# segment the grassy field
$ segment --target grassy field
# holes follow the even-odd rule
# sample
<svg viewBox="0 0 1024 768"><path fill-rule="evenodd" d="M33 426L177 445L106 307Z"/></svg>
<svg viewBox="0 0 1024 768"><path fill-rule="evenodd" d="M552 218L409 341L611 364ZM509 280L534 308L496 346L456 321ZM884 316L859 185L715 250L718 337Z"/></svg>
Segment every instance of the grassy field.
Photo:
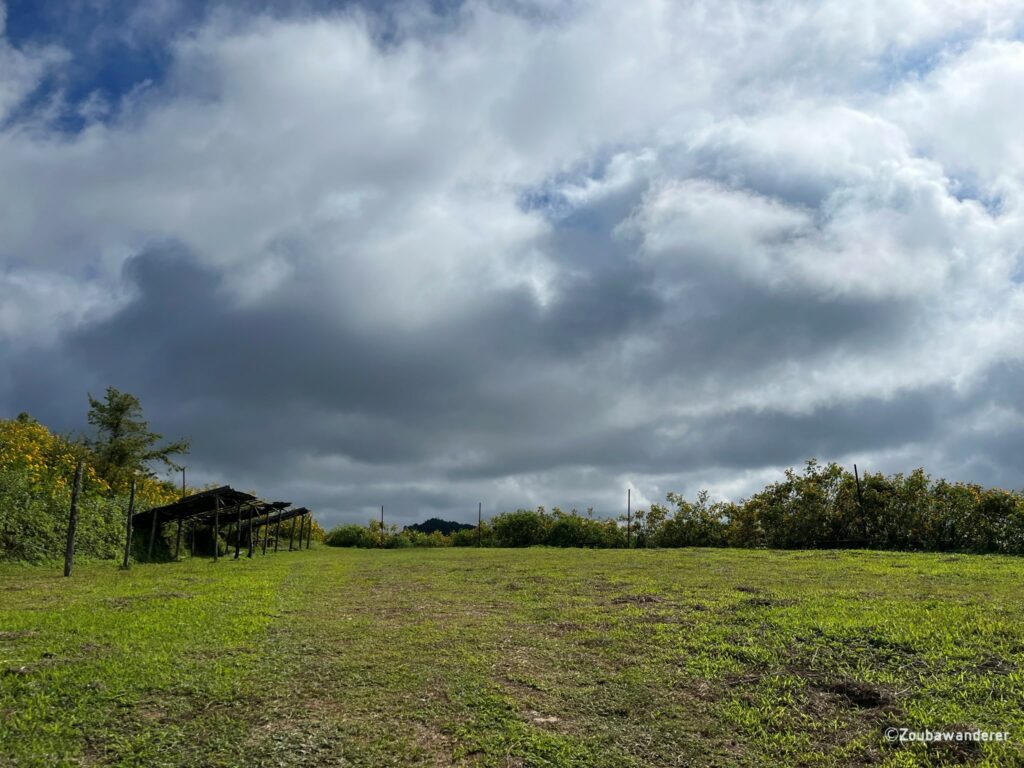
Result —
<svg viewBox="0 0 1024 768"><path fill-rule="evenodd" d="M201 560L120 570L110 563L81 565L69 581L56 568L0 566L0 765L307 766L691 766L1024 764L1024 561L1009 558L855 552L496 550L355 551L317 548L234 562ZM886 727L919 729L1008 731L1009 743L925 745L885 741Z"/></svg>

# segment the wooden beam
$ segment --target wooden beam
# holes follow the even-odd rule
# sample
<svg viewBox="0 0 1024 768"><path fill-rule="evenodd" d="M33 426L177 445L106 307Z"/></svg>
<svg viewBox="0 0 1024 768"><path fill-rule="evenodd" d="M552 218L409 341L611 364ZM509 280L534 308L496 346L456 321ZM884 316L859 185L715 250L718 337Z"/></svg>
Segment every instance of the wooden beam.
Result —
<svg viewBox="0 0 1024 768"><path fill-rule="evenodd" d="M253 524L254 510L250 505L249 510L248 523L247 527L248 531L248 548L247 557L252 559L254 552Z"/></svg>
<svg viewBox="0 0 1024 768"><path fill-rule="evenodd" d="M176 543L175 548L175 560L177 560L179 556L180 546L181 540L182 522L182 518L179 517L177 523Z"/></svg>
<svg viewBox="0 0 1024 768"><path fill-rule="evenodd" d="M157 522L159 515L158 511L154 510L152 513L152 521L148 552L148 560L153 561L155 541L157 529Z"/></svg>
<svg viewBox="0 0 1024 768"><path fill-rule="evenodd" d="M213 535L214 561L217 562L219 555L219 514L221 503L220 497L218 494L215 498L215 507L214 520Z"/></svg>
<svg viewBox="0 0 1024 768"><path fill-rule="evenodd" d="M72 571L74 552L74 541L77 527L78 513L78 499L81 487L83 470L83 460L79 459L76 466L70 506L69 519L67 533L64 569L64 577L70 577Z"/></svg>
<svg viewBox="0 0 1024 768"><path fill-rule="evenodd" d="M234 557L236 561L240 556L241 532L241 502L236 505L237 518L236 523L235 550Z"/></svg>
<svg viewBox="0 0 1024 768"><path fill-rule="evenodd" d="M130 488L129 506L128 506L126 526L126 537L122 568L129 568L129 561L133 535L133 519L135 503L136 484L136 480L133 476Z"/></svg>

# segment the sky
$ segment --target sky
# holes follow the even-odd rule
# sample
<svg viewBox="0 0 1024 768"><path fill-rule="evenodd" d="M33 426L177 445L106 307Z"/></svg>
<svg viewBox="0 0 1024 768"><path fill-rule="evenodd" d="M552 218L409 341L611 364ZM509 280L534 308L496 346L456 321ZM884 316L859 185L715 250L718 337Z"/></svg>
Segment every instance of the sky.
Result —
<svg viewBox="0 0 1024 768"><path fill-rule="evenodd" d="M639 506L707 488L719 499L741 499L812 457L891 473L924 467L934 476L1017 489L1024 480L1024 4L999 0L672 1L190 2L183 0L0 0L0 417L26 411L60 432L86 432L87 399L110 386L138 395L155 431L192 440L188 481L225 483L313 508L324 525L366 520L384 505L389 522L404 524L435 516L459 520L537 504L620 515L628 487Z"/></svg>

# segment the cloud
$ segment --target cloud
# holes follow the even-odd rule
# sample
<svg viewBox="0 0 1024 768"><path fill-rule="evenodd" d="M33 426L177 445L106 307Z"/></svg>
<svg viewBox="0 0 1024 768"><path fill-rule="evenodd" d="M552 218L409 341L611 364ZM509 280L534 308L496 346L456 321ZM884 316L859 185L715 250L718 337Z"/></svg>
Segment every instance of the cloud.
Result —
<svg viewBox="0 0 1024 768"><path fill-rule="evenodd" d="M29 76L0 74L0 90L16 108L0 132L0 213L0 402L11 414L25 409L61 429L83 428L84 390L115 386L139 394L157 430L193 439L192 478L224 481L315 506L331 521L364 517L382 502L402 522L435 513L470 519L479 499L490 509L544 503L616 513L626 484L647 500L709 484L719 495L740 495L811 455L897 470L920 464L950 476L1021 485L1002 455L1020 442L1022 292L1023 160L1013 125L1022 15L1015 3L883 3L866 10L835 3L672 4L653 1L632 3L460 4L437 12L419 3L261 14L239 9L190 15L171 2L138 12L132 40L152 40L161 19L190 17L162 40L163 75L100 105L63 94L28 100L45 72L76 63L0 39L0 53L36 62ZM52 118L63 98L85 117L76 131Z"/></svg>
<svg viewBox="0 0 1024 768"><path fill-rule="evenodd" d="M6 20L6 6L0 2L0 125L10 118L19 105L39 86L45 76L55 67L66 60L66 53L57 46L30 46L19 48L10 44L5 38Z"/></svg>

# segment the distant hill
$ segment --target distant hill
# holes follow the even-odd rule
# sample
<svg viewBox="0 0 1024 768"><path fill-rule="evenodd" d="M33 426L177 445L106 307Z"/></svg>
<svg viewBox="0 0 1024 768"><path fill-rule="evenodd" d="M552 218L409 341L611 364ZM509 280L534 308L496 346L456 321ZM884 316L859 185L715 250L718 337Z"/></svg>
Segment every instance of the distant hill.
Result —
<svg viewBox="0 0 1024 768"><path fill-rule="evenodd" d="M438 531L444 535L448 535L460 531L474 528L473 525L466 524L450 521L442 520L438 518L432 518L422 523L405 526L405 529L417 531L428 534Z"/></svg>

